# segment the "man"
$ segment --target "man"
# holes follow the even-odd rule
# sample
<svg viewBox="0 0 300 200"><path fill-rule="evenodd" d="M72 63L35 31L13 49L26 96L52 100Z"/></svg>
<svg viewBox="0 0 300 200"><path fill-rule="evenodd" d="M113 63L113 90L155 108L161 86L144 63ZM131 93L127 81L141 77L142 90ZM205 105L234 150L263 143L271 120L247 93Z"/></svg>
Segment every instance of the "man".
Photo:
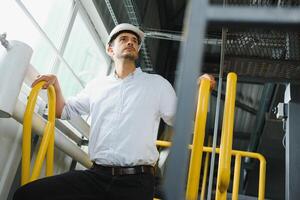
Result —
<svg viewBox="0 0 300 200"><path fill-rule="evenodd" d="M64 174L38 180L21 187L15 194L14 199L52 199L72 199L110 199L123 200L127 199L146 200L153 199L154 187L154 166L158 158L158 153L155 143L157 137L158 127L161 117L167 124L171 125L175 114L176 100L175 91L167 80L160 76L142 72L140 68L136 68L135 64L144 34L141 30L130 24L123 23L116 26L110 34L106 47L107 52L114 62L116 71L111 75L101 79L97 79L89 83L84 90L75 97L65 101L62 94L56 75L44 75L39 77L33 82L33 86L42 81L46 81L45 89L52 83L55 87L57 98L56 114L58 118L69 119L77 115L91 114L91 129L89 141L89 155L94 164L91 169L80 171L72 171Z"/></svg>

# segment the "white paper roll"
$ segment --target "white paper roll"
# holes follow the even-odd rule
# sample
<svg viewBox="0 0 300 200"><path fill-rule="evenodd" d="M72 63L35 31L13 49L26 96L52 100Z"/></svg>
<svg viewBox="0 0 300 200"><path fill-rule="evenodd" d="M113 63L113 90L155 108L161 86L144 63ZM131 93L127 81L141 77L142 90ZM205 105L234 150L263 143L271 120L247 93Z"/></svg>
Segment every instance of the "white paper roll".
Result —
<svg viewBox="0 0 300 200"><path fill-rule="evenodd" d="M24 43L19 41L9 41L10 46L9 49L5 49L1 44L0 47L0 117L11 117L13 111L25 76L30 63L30 61L33 51L31 47Z"/></svg>

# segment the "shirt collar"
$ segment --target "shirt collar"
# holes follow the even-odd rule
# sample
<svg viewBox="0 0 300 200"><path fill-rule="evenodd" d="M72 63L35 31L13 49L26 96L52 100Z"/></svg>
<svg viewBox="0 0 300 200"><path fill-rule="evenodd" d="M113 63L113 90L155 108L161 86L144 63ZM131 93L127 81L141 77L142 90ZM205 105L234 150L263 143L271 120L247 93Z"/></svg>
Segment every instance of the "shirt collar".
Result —
<svg viewBox="0 0 300 200"><path fill-rule="evenodd" d="M123 80L134 78L143 72L142 71L140 68L141 67L137 67L135 70L126 77L123 79ZM112 77L116 79L117 80L122 80L122 79L120 79L116 73L115 69L113 73L112 72Z"/></svg>

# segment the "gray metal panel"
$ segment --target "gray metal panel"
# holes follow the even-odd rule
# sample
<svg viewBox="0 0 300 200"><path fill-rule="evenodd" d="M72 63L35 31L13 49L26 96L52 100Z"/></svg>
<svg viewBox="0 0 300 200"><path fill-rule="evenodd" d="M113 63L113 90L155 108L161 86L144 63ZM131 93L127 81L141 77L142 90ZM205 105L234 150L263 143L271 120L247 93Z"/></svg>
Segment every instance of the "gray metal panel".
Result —
<svg viewBox="0 0 300 200"><path fill-rule="evenodd" d="M299 116L300 110L300 85L290 85L286 89L285 99L285 103L287 103L288 109L286 125L286 200L290 200L299 199L300 193L299 187L300 185L300 172L299 174L300 159L299 154L300 156L300 136L299 132L300 128L300 120Z"/></svg>

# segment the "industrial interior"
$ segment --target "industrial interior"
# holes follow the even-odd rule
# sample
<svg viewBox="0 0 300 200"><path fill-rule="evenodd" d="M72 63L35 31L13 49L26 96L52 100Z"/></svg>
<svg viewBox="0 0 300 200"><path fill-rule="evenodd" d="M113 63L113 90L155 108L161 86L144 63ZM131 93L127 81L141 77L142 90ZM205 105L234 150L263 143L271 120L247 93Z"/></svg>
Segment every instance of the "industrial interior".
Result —
<svg viewBox="0 0 300 200"><path fill-rule="evenodd" d="M296 200L299 195L300 174L296 170L300 163L299 127L300 61L300 0L212 0L208 1L186 0L70 0L63 3L55 1L44 5L26 0L11 1L15 9L30 25L43 42L28 64L30 69L19 87L20 92L13 97L15 102L10 115L2 114L0 121L0 156L0 199L12 199L13 192L20 186L21 168L21 160L22 116L32 80L37 74L56 73L62 81L64 92L69 96L77 94L93 76L99 72L103 75L111 74L114 68L110 59L105 53L105 44L108 33L119 23L130 23L139 27L146 33L137 64L144 72L162 75L171 83L178 93L182 84L187 83L183 68L200 71L198 75L206 73L214 76L217 84L211 93L206 123L204 146L212 146L211 141L208 145L208 138L216 138L216 147L220 146L226 91L227 75L231 72L236 73L237 78L232 149L241 151L258 153L265 157L266 163L264 199L280 200L285 199ZM68 144L80 149L79 155L81 160L64 151L64 147L55 148L54 169L56 174L75 169L81 169L90 165L86 152L88 141L89 120L87 116L76 121L64 122L56 120L56 135L63 135ZM258 199L259 172L260 166L258 160L243 157L241 163L238 199ZM178 149L158 147L161 153L156 172L156 199L173 199L169 195L172 186L166 186L169 174L164 171L186 170L187 165L169 166L175 158L168 157L169 153ZM47 103L46 93L41 92L33 119L32 151L34 156L41 139L40 127L33 124L45 119ZM66 19L61 27L43 26L43 6L48 6L66 15ZM191 142L193 133L176 133L177 127L172 128L161 122L157 139L170 141L179 144L179 135L191 135L187 140ZM91 49L84 59L93 59L83 62L85 66L94 65L87 70L77 64L76 55L85 54L80 48L90 41L102 55L99 59ZM219 155L216 155L212 183L212 191L207 187L203 192L200 185L198 199L204 191L204 199L215 198ZM29 40L14 35L14 30L7 30L0 20L1 41L4 48L4 41L17 40L31 44ZM193 51L200 52L198 66L184 66L186 55ZM82 30L76 26L81 23L86 25L90 38L85 39L83 35L73 34ZM186 49L190 40L202 44L201 49ZM188 97L194 101L194 105L185 105L195 111L189 115L195 116L197 90L194 96ZM194 5L207 5L207 19L201 18L205 16L203 8L198 7L199 13L195 13ZM6 83L0 88L1 98L9 94L6 89L10 84ZM227 200L233 195L233 181L230 181L227 193ZM2 76L7 76L7 67L0 65ZM213 8L229 9L220 13L213 13ZM234 173L234 159L231 158L231 179ZM12 21L11 27L22 27L18 21ZM105 64L105 68L99 69L96 59ZM241 20L232 16L240 10ZM182 95L186 93L180 93L178 102L185 101ZM78 44L71 45L71 40L79 40ZM81 17L80 23L76 25L77 15ZM203 27L200 34L195 25ZM203 153L202 160L202 171L205 159ZM180 119L182 113L177 113L176 118ZM247 19L247 14L251 14L252 19ZM52 17L53 22L61 19ZM50 9L49 16L55 12ZM201 172L200 184L202 180L203 171ZM230 14L230 8L236 11ZM35 3L41 7L31 6ZM206 185L210 185L207 177ZM218 124L214 123L218 117ZM61 33L55 36L56 31ZM218 110L218 97L220 105Z"/></svg>

